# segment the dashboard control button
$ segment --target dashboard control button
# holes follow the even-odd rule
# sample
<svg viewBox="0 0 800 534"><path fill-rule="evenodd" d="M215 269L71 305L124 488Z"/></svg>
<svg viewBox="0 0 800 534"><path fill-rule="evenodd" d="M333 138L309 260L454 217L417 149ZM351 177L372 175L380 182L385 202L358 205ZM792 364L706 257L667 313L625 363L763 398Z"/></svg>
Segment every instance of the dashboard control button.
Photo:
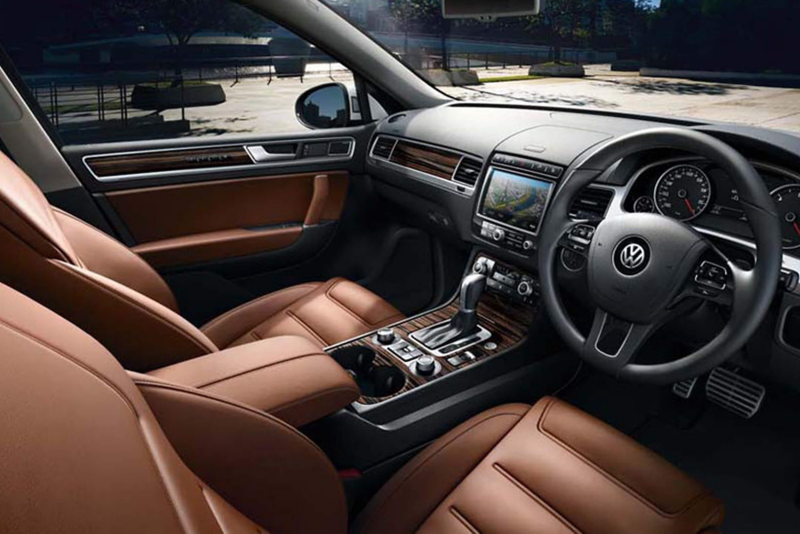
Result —
<svg viewBox="0 0 800 534"><path fill-rule="evenodd" d="M451 366L456 367L457 367L463 364L467 361L465 357L462 355L459 355L448 358L447 361Z"/></svg>
<svg viewBox="0 0 800 534"><path fill-rule="evenodd" d="M434 372L436 367L436 363L434 357L429 355L422 355L416 362L416 371L419 375L424 376L431 376Z"/></svg>
<svg viewBox="0 0 800 534"><path fill-rule="evenodd" d="M532 294L533 290L530 283L523 281L518 285L517 289L518 293L522 296L528 296Z"/></svg>
<svg viewBox="0 0 800 534"><path fill-rule="evenodd" d="M533 247L533 242L530 240L525 240L522 245L523 249L527 251L532 249Z"/></svg>
<svg viewBox="0 0 800 534"><path fill-rule="evenodd" d="M499 242L503 241L506 235L504 230L500 228L497 228L493 231L492 238L494 241Z"/></svg>
<svg viewBox="0 0 800 534"><path fill-rule="evenodd" d="M377 333L377 340L380 344L385 345L389 345L395 342L396 338L394 331L390 328L380 329Z"/></svg>

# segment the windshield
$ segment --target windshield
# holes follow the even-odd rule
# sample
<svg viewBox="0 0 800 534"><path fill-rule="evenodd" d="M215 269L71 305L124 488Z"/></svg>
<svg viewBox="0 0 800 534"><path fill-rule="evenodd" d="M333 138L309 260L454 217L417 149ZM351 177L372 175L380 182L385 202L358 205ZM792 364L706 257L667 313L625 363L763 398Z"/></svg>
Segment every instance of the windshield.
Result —
<svg viewBox="0 0 800 534"><path fill-rule="evenodd" d="M455 99L474 101L499 101L599 109L620 112L645 113L739 123L800 133L800 62L797 58L800 3L796 0L543 0L540 15L502 18L487 22L473 19L444 19L440 0L327 0L327 4L405 61L419 75Z"/></svg>

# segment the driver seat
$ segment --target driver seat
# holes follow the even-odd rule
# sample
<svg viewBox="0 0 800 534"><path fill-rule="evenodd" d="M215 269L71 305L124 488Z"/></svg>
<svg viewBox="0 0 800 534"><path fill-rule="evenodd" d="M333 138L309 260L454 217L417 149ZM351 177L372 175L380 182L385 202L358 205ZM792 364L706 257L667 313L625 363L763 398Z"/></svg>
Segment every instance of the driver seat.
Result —
<svg viewBox="0 0 800 534"><path fill-rule="evenodd" d="M0 285L0 502L0 533L200 533L347 534L347 507L338 474L323 453L300 432L272 417L221 397L153 385L144 396L121 366L98 342L56 314L6 286ZM561 401L547 397L534 406L508 405L492 409L467 421L432 444L391 479L366 508L351 531L366 534L498 532L597 533L694 533L715 531L723 516L723 505L696 482L658 456L609 427ZM194 395L194 412L206 407L205 417L175 411L169 399L179 394ZM206 451L219 441L226 443L228 455ZM215 427L216 414L230 412L225 428ZM185 439L193 431L207 433L207 440ZM216 474L207 468L215 460L222 468ZM256 459L251 466L241 465L246 458Z"/></svg>

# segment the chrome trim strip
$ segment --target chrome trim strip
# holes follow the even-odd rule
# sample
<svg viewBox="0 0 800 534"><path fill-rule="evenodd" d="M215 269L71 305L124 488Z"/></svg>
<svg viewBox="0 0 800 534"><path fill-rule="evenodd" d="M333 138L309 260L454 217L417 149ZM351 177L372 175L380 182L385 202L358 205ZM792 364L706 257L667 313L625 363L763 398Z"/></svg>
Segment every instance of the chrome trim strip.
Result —
<svg viewBox="0 0 800 534"><path fill-rule="evenodd" d="M606 352L600 349L598 345L601 338L607 322L609 315L607 312L602 312L604 313L603 320L602 324L598 333L597 339L595 340L594 349L600 354L613 359L619 356L622 350L625 346L629 339L633 329L633 323L629 324L626 335L618 350L613 355Z"/></svg>
<svg viewBox="0 0 800 534"><path fill-rule="evenodd" d="M455 350L445 353L440 349L432 349L424 345L418 338L426 332L451 321L447 319L440 322L413 332L407 337L421 350L439 358L444 358L452 356L490 339L493 335L487 329L480 325L477 326L479 330L477 334L478 339L463 346L460 346ZM449 341L444 344L444 348L452 344L458 343L458 339L454 341Z"/></svg>
<svg viewBox="0 0 800 534"><path fill-rule="evenodd" d="M341 137L333 137L302 139L290 139L275 141L227 144L194 146L98 154L87 155L82 158L83 164L96 181L106 183L126 181L151 177L163 177L215 173L256 169L282 167L293 167L321 163L349 162L353 157L356 147L356 139L350 136ZM100 177L95 174L89 165L89 161L99 158L191 150L198 150L229 147L242 148L248 155L253 163L249 165L237 165L208 168L162 171L129 174ZM350 143L350 149L347 155L331 157L327 156L312 158L278 161L266 163L256 163L247 147L256 145L260 146L279 145L295 143L299 144L311 142L334 142L337 141L345 141Z"/></svg>

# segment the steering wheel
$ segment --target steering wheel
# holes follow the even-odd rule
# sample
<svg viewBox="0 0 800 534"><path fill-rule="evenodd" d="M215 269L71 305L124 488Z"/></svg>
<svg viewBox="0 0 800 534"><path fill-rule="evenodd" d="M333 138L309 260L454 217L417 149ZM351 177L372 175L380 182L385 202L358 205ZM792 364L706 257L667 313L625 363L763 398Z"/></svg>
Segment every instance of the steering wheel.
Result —
<svg viewBox="0 0 800 534"><path fill-rule="evenodd" d="M540 235L538 263L544 303L557 330L568 346L587 362L619 378L643 383L668 384L703 374L725 361L744 345L765 317L777 287L782 259L781 232L775 206L761 177L741 154L720 140L698 131L676 128L656 128L628 134L601 146L578 163L561 185L550 205ZM640 213L613 214L594 226L572 220L568 213L577 194L616 162L633 153L654 148L671 148L689 151L711 160L728 174L736 187L756 244L756 265L749 271L733 263L689 225L661 215ZM643 344L664 323L693 309L698 298L731 305L730 319L715 338L691 354L671 362L650 365L638 364L634 361ZM566 312L558 290L555 262L563 246L585 257L590 297L596 306L593 324L587 337L578 330Z"/></svg>

